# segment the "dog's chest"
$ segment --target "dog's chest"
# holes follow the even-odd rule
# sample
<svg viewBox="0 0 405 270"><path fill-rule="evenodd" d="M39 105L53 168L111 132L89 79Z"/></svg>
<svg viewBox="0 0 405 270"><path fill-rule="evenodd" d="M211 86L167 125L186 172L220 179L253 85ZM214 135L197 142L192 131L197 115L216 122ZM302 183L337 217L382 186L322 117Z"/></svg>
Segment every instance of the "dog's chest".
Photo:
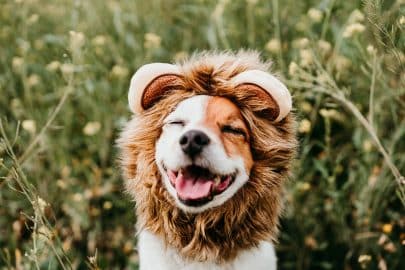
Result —
<svg viewBox="0 0 405 270"><path fill-rule="evenodd" d="M175 250L169 247L165 248L163 241L158 237L147 231L142 231L139 236L138 245L140 264L140 270L201 270L205 269L220 270L229 270L233 269L248 270L254 269L261 270L271 270L276 269L276 258L274 248L271 243L262 241L258 248L256 248L241 252L233 261L223 265L219 265L208 262L196 262L186 261L180 257Z"/></svg>

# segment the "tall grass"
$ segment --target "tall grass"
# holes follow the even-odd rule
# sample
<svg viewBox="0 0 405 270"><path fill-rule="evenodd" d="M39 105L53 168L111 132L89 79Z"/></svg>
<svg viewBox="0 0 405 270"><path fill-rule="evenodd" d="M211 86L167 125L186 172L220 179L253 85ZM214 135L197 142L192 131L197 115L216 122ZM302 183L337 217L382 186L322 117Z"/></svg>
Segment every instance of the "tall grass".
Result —
<svg viewBox="0 0 405 270"><path fill-rule="evenodd" d="M405 201L405 54L405 6L402 0L341 1L337 0L311 1L273 0L219 1L153 0L149 1L9 0L0 3L0 269L136 269L138 264L136 250L134 206L124 194L122 179L117 165L114 141L121 126L130 116L125 102L130 75L142 64L154 61L173 61L183 58L197 50L250 48L262 51L263 58L274 60L273 70L283 77L293 94L296 113L299 119L300 152L295 163L293 177L287 184L285 213L282 220L278 248L280 269L404 269L405 221L404 211Z"/></svg>

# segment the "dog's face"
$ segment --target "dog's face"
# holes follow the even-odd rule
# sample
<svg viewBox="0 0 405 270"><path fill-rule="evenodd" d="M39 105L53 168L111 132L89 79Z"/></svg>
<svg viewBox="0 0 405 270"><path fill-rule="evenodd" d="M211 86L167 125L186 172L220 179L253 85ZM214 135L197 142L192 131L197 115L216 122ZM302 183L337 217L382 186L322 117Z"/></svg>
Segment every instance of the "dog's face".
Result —
<svg viewBox="0 0 405 270"><path fill-rule="evenodd" d="M165 118L162 133L156 144L156 161L166 189L175 200L177 206L185 211L196 213L222 204L233 196L249 178L249 174L253 164L249 141L250 137L249 130L238 107L226 98L203 95L198 95L187 99L178 104L174 111Z"/></svg>
<svg viewBox="0 0 405 270"><path fill-rule="evenodd" d="M284 180L288 177L296 147L294 117L290 112L292 105L291 95L285 85L275 77L267 72L268 65L260 61L258 54L241 52L237 54L202 53L178 65L158 63L144 65L132 76L128 97L130 110L134 113L132 120L127 123L118 142L121 149L121 164L124 171L126 189L136 201L138 229L147 230L161 237L183 257L195 261L210 261L220 263L234 259L241 251L256 247L261 241L276 240L278 219L282 208L281 200Z"/></svg>

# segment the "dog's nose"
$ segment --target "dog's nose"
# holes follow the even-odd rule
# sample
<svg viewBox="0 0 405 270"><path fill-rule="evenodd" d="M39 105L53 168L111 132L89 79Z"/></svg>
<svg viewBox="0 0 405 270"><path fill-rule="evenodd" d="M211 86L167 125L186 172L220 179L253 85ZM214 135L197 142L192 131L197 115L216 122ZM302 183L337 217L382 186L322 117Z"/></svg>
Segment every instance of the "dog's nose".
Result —
<svg viewBox="0 0 405 270"><path fill-rule="evenodd" d="M210 140L208 136L203 132L196 130L191 130L186 132L186 133L182 135L179 141L181 147L184 153L192 157L201 153L204 147L208 144Z"/></svg>

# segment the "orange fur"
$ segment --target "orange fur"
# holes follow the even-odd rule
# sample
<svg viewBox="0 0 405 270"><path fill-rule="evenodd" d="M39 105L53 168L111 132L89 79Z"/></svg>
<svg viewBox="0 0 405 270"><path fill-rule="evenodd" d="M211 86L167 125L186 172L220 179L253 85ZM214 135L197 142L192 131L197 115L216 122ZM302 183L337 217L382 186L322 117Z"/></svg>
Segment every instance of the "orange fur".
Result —
<svg viewBox="0 0 405 270"><path fill-rule="evenodd" d="M181 85L158 101L155 105L132 119L124 129L118 142L121 149L121 162L126 180L126 188L129 193L135 199L138 219L138 229L146 229L163 238L165 243L176 249L180 255L186 258L199 261L210 261L221 263L231 260L237 256L238 252L257 246L263 240L276 241L278 220L282 208L281 201L284 183L290 171L291 162L295 153L296 145L294 116L290 113L286 118L277 123L270 121L267 104L253 93L231 88L227 82L232 76L249 69L259 69L267 71L268 65L260 61L258 55L254 53L241 52L236 54L198 54L180 66L184 75ZM220 206L197 214L186 213L176 207L174 201L164 187L155 162L155 144L161 133L163 119L174 109L179 102L189 97L200 94L222 96L233 102L240 110L250 134L250 146L253 162L249 181L230 199Z"/></svg>

